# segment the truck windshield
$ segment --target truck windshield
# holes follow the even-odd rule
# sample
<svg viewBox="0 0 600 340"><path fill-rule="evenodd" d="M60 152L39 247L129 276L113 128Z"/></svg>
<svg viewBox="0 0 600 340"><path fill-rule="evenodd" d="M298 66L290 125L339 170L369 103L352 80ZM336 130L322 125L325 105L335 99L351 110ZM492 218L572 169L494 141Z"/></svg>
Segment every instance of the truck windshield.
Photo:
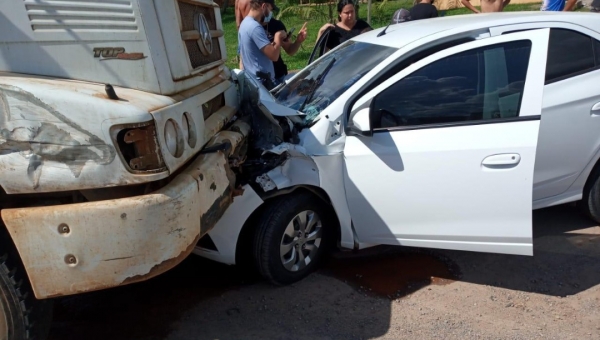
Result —
<svg viewBox="0 0 600 340"><path fill-rule="evenodd" d="M393 53L396 49L389 47L354 41L347 41L336 50L329 53L305 68L292 80L279 89L275 95L278 103L306 114L304 118L304 124L309 126L316 121L322 111L342 94L351 86L377 65Z"/></svg>

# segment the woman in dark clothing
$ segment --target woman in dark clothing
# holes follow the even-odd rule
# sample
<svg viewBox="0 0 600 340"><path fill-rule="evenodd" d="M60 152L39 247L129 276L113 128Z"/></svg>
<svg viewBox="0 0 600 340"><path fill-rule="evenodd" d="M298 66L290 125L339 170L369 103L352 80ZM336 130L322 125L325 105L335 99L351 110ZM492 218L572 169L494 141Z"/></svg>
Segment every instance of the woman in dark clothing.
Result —
<svg viewBox="0 0 600 340"><path fill-rule="evenodd" d="M338 15L338 21L335 25L328 23L322 26L318 33L317 42L321 36L328 28L333 28L327 39L325 52L354 37L364 32L372 30L372 27L366 22L360 19L357 19L357 12L353 1L349 0L340 0L337 5Z"/></svg>
<svg viewBox="0 0 600 340"><path fill-rule="evenodd" d="M417 20L438 17L438 13L437 9L433 4L434 0L420 0L420 2L410 9L411 20Z"/></svg>

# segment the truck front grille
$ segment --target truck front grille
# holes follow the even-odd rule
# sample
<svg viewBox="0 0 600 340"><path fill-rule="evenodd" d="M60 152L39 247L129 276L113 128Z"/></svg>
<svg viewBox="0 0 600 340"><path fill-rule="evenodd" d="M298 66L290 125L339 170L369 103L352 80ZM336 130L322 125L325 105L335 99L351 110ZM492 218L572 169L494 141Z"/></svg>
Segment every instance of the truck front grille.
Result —
<svg viewBox="0 0 600 340"><path fill-rule="evenodd" d="M210 30L217 30L217 26L214 8L191 4L181 1L178 2L182 25L182 31L190 31L195 29L194 24L194 17L197 12L203 14L207 21ZM216 62L220 61L222 57L218 38L212 38L212 53L208 55L203 54L196 40L187 40L185 43L191 64L194 69Z"/></svg>

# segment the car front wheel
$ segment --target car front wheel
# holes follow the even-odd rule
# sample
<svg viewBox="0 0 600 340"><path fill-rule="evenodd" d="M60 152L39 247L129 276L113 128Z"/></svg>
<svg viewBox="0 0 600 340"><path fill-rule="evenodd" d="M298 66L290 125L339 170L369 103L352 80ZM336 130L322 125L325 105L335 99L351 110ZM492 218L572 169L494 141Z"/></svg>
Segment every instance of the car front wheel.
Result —
<svg viewBox="0 0 600 340"><path fill-rule="evenodd" d="M273 283L279 285L291 284L300 280L316 269L329 248L332 241L333 225L325 203L308 193L303 192L275 198L265 209L260 218L254 240L254 257L255 263L261 275Z"/></svg>

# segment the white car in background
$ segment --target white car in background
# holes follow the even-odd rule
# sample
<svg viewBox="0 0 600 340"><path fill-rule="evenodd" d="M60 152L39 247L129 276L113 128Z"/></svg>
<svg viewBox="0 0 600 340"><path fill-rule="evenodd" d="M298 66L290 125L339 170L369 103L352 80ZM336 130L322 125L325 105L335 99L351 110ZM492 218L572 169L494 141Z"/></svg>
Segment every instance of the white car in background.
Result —
<svg viewBox="0 0 600 340"><path fill-rule="evenodd" d="M299 280L316 268L328 245L358 249L381 244L513 254L532 255L532 210L577 201L589 216L600 223L600 22L596 14L519 12L454 16L402 23L362 34L324 55L270 93L240 71L236 73L244 109L253 117L253 129L264 143L255 143L256 151L250 154L243 194L237 198L214 229L198 245L194 253L228 264L251 263L274 284L286 284ZM252 169L272 164L266 173Z"/></svg>

